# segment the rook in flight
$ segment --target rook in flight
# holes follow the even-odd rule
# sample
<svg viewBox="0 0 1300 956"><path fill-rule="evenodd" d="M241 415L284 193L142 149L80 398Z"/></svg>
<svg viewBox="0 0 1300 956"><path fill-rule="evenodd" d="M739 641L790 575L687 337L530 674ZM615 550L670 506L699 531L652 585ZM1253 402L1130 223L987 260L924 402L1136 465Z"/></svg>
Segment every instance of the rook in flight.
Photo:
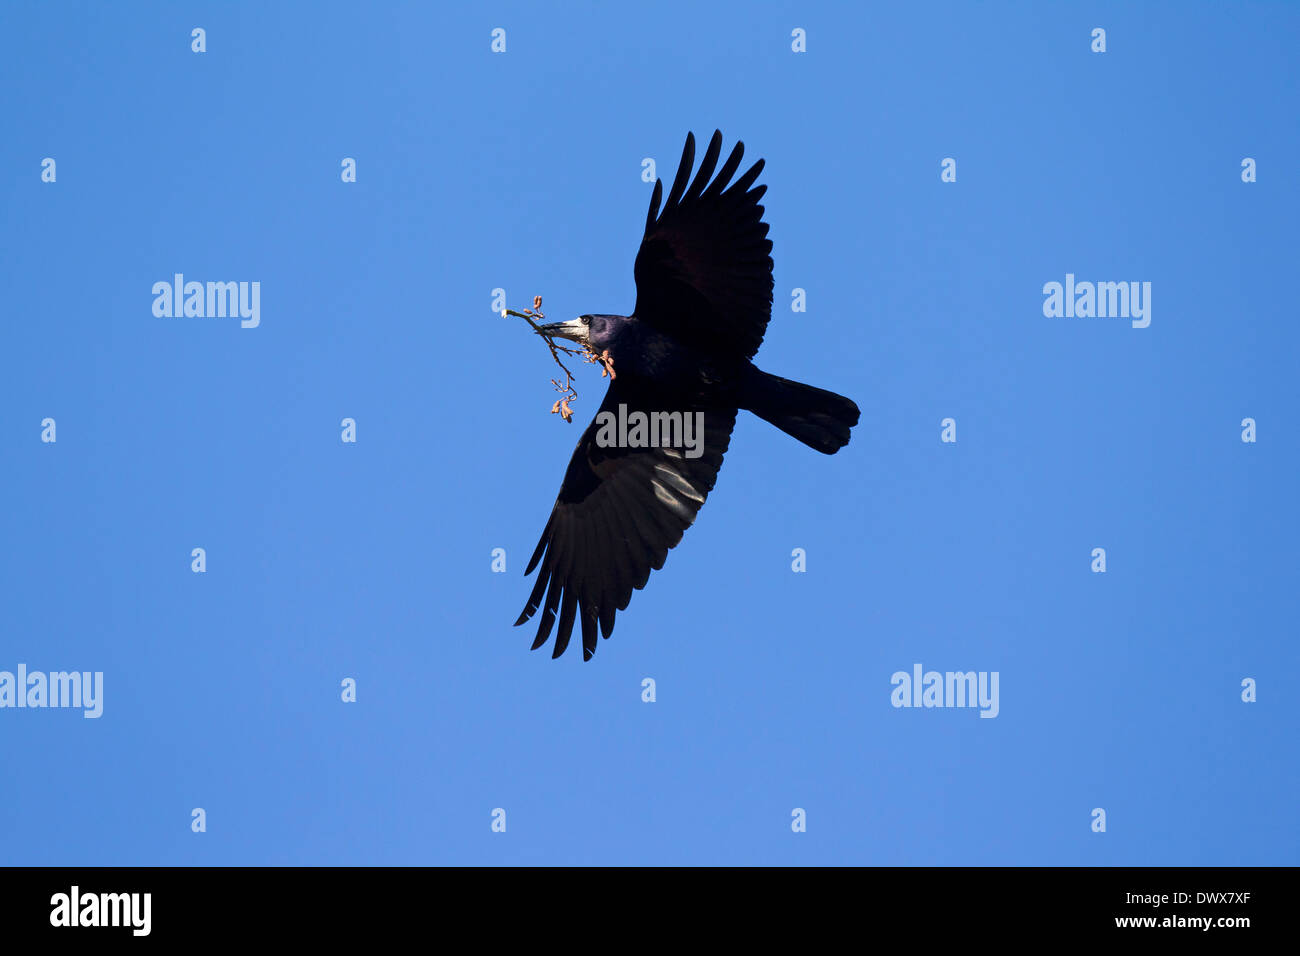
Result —
<svg viewBox="0 0 1300 956"><path fill-rule="evenodd" d="M723 137L715 131L693 180L695 139L688 133L681 162L665 203L662 181L656 181L634 270L637 298L632 315L590 314L540 328L545 335L572 340L604 357L612 379L597 416L577 444L549 519L525 573L541 568L517 626L542 610L533 650L545 644L559 616L553 658L568 647L576 619L580 626L585 660L594 655L598 631L608 639L616 617L676 546L712 490L740 408L751 412L821 453L833 454L848 443L860 409L847 397L765 373L752 363L770 319L773 287L771 247L760 201L767 187L755 184L764 164L761 159L732 182L741 162L744 144L738 143L714 176ZM631 447L608 440L597 424L612 415L630 420L637 411L651 417L673 412L703 423L703 447Z"/></svg>

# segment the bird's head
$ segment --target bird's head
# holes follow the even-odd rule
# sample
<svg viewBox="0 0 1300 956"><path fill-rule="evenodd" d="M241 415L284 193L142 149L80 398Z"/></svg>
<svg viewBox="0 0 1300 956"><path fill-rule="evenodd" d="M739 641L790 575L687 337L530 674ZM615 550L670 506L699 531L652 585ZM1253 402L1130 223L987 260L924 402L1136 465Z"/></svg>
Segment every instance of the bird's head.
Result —
<svg viewBox="0 0 1300 956"><path fill-rule="evenodd" d="M544 325L539 328L539 333L548 336L570 340L599 352L611 346L621 316L600 314L587 314L571 321Z"/></svg>

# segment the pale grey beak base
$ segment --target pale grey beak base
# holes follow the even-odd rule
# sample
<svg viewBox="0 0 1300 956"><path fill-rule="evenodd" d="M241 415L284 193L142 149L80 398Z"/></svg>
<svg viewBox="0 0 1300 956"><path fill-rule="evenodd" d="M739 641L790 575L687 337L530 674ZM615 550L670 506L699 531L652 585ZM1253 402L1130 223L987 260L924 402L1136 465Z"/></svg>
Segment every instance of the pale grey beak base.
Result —
<svg viewBox="0 0 1300 956"><path fill-rule="evenodd" d="M589 342L589 327L578 318L567 322L547 324L540 327L540 332L549 336L567 339L585 345Z"/></svg>

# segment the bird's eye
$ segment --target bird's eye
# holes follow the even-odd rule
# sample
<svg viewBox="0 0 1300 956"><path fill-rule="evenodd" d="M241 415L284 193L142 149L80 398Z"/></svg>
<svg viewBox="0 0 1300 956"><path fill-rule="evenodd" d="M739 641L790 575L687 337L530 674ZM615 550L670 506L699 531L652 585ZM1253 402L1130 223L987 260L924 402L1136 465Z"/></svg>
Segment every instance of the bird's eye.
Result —
<svg viewBox="0 0 1300 956"><path fill-rule="evenodd" d="M591 322L590 316L585 315L580 317L580 320L584 326L590 326Z"/></svg>

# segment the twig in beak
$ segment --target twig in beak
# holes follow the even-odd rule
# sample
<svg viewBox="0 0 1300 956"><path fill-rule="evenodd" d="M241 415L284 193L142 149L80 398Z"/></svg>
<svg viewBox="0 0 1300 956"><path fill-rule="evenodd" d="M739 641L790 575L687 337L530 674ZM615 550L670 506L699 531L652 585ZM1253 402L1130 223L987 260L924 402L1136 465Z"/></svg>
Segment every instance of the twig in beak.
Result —
<svg viewBox="0 0 1300 956"><path fill-rule="evenodd" d="M502 309L502 317L511 316L523 318L545 341L556 363L566 375L566 381L562 384L556 379L551 380L555 390L562 393L561 398L554 403L551 410L552 414L559 414L564 421L571 423L573 414L569 402L576 401L578 394L573 385L574 377L572 372L563 362L560 357L561 351L567 355L582 356L589 362L596 360L595 354L589 349L577 350L556 344L553 337L544 332L536 320L546 318L541 311L542 296L534 296L533 308L522 312L509 309Z"/></svg>

